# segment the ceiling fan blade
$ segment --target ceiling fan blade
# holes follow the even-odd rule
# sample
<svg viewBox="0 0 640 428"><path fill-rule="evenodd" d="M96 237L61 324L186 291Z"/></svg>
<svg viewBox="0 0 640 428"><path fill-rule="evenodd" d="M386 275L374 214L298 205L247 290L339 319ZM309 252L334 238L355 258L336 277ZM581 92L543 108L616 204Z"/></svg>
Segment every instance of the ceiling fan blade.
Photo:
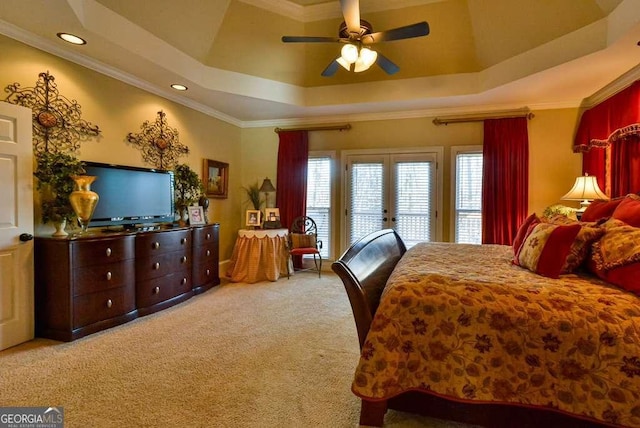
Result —
<svg viewBox="0 0 640 428"><path fill-rule="evenodd" d="M360 34L361 32L360 17L359 0L341 0L340 2L345 23L346 23L349 33L353 33Z"/></svg>
<svg viewBox="0 0 640 428"><path fill-rule="evenodd" d="M377 57L376 62L387 74L392 75L398 72L400 69L397 65L383 55L379 52L377 52Z"/></svg>
<svg viewBox="0 0 640 428"><path fill-rule="evenodd" d="M423 21L418 23L385 31L370 34L363 37L362 42L365 44L370 44L380 42L391 41L419 37L428 35L430 31L428 23Z"/></svg>
<svg viewBox="0 0 640 428"><path fill-rule="evenodd" d="M321 74L322 76L326 77L330 77L334 75L336 73L340 66L336 59L329 64Z"/></svg>
<svg viewBox="0 0 640 428"><path fill-rule="evenodd" d="M282 36L282 42L289 43L303 42L320 43L327 43L340 42L341 40L340 38L332 37L325 37L303 36Z"/></svg>

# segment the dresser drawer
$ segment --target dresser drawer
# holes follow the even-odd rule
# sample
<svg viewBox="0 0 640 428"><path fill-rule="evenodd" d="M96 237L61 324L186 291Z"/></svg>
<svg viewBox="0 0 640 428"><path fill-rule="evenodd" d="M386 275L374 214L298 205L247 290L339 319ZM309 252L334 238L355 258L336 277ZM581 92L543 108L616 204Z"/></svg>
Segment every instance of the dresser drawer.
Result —
<svg viewBox="0 0 640 428"><path fill-rule="evenodd" d="M184 271L186 272L176 273L159 278L136 283L136 301L138 307L149 307L161 302L189 291L192 290L191 271Z"/></svg>
<svg viewBox="0 0 640 428"><path fill-rule="evenodd" d="M213 262L206 263L201 263L194 266L193 271L193 282L196 286L209 283L213 281L217 281L218 277L218 267L217 262Z"/></svg>
<svg viewBox="0 0 640 428"><path fill-rule="evenodd" d="M99 291L116 288L127 285L133 286L135 279L135 260L131 259L116 263L90 266L79 268L74 270L74 284L73 295L76 296Z"/></svg>
<svg viewBox="0 0 640 428"><path fill-rule="evenodd" d="M136 282L149 279L161 277L173 273L190 269L191 267L191 257L190 253L183 251L178 251L170 253L159 254L154 257L136 260Z"/></svg>
<svg viewBox="0 0 640 428"><path fill-rule="evenodd" d="M134 287L129 286L106 290L94 293L82 295L74 298L73 311L73 328L75 329L100 321L120 316L132 311L136 309L135 294Z"/></svg>
<svg viewBox="0 0 640 428"><path fill-rule="evenodd" d="M209 226L207 227L197 228L193 229L193 243L194 247L197 247L205 245L217 245L217 239L215 239L218 232L218 227Z"/></svg>
<svg viewBox="0 0 640 428"><path fill-rule="evenodd" d="M135 258L135 236L119 236L111 238L89 239L82 239L72 243L71 248L71 259L74 260L74 267L80 267L117 262L123 260Z"/></svg>
<svg viewBox="0 0 640 428"><path fill-rule="evenodd" d="M155 232L140 234L136 237L136 258L153 257L158 254L183 250L191 248L191 230L182 230Z"/></svg>

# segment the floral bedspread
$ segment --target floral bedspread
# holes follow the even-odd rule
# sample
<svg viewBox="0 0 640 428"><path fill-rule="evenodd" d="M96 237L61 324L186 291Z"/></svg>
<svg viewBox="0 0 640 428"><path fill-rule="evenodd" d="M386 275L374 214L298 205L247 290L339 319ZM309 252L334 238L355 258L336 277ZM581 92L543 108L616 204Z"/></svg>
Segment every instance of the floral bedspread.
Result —
<svg viewBox="0 0 640 428"><path fill-rule="evenodd" d="M444 243L421 243L410 249L400 261L389 279L363 349L352 387L355 394L366 399L387 399L408 390L421 390L464 401L514 403L555 408L561 411L614 424L640 427L640 297L596 279L572 274L549 279L512 264L512 247L495 245L482 246Z"/></svg>

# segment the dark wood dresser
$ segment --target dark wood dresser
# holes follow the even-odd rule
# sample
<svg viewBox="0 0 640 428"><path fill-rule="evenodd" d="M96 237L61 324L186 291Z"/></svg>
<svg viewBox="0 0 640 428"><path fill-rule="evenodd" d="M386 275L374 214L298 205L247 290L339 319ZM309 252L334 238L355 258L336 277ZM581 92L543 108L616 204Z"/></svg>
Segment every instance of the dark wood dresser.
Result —
<svg viewBox="0 0 640 428"><path fill-rule="evenodd" d="M168 307L185 300L193 295L191 263L192 251L192 233L190 229L139 233L136 237L136 299L139 315L146 315Z"/></svg>
<svg viewBox="0 0 640 428"><path fill-rule="evenodd" d="M211 224L202 227L180 228L143 232L101 233L93 232L83 236L72 236L63 238L39 237L35 238L35 314L36 336L69 341L115 326L174 305L219 284L219 224Z"/></svg>
<svg viewBox="0 0 640 428"><path fill-rule="evenodd" d="M219 274L219 224L212 224L200 227L194 227L192 231L193 241L193 277L193 289L196 294L201 293L220 283Z"/></svg>
<svg viewBox="0 0 640 428"><path fill-rule="evenodd" d="M118 236L87 238L77 240L36 238L35 255L35 318L36 335L64 341L69 341L131 320L137 317L135 294L135 235L130 235Z"/></svg>

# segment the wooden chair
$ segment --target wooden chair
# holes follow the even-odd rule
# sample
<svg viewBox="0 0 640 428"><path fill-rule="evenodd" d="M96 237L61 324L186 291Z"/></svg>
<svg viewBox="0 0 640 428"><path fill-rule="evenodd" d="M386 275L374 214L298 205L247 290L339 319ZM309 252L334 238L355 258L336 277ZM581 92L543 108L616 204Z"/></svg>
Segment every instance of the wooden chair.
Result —
<svg viewBox="0 0 640 428"><path fill-rule="evenodd" d="M314 267L310 268L293 269L296 271L303 271L310 270L317 271L319 278L321 277L322 263L322 258L319 251L322 247L322 241L318 240L317 235L317 226L315 222L312 218L305 216L301 216L294 219L291 225L288 237L288 243L289 255L293 261L294 256L313 255ZM289 278L289 263L287 263L287 275Z"/></svg>

